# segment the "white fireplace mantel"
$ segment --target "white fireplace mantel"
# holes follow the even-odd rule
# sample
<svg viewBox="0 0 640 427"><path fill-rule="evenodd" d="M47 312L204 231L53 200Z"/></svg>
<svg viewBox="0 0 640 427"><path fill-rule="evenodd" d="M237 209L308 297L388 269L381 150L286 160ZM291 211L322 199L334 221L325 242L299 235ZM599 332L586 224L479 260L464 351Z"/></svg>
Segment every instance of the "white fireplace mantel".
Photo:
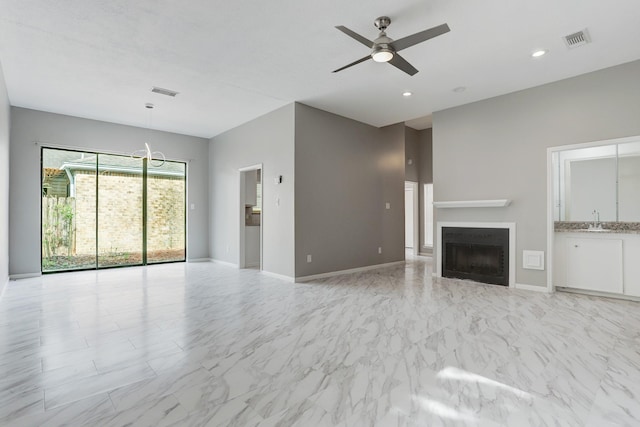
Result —
<svg viewBox="0 0 640 427"><path fill-rule="evenodd" d="M497 207L505 207L511 204L511 199L496 199L494 200L477 200L455 201L434 201L433 206L437 208L474 208Z"/></svg>

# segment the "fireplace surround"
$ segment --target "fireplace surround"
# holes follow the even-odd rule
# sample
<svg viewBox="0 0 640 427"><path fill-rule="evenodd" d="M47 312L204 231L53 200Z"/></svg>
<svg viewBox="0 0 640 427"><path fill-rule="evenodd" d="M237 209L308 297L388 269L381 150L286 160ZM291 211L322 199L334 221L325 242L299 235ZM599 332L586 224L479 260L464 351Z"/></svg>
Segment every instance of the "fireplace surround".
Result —
<svg viewBox="0 0 640 427"><path fill-rule="evenodd" d="M438 222L437 226L436 269L435 276L440 277L448 277L472 280L478 282L515 287L515 223L475 222Z"/></svg>
<svg viewBox="0 0 640 427"><path fill-rule="evenodd" d="M443 251L442 264L443 277L467 279L489 284L508 285L509 251L509 230L500 228L443 227L442 232Z"/></svg>

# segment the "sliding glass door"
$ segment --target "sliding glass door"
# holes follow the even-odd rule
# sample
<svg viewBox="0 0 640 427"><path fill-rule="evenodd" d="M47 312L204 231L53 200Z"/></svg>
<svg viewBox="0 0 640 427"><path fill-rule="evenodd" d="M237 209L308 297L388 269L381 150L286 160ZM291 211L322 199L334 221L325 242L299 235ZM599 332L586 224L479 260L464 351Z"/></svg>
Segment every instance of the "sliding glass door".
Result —
<svg viewBox="0 0 640 427"><path fill-rule="evenodd" d="M186 167L185 163L166 161L161 166L154 166L155 161L147 164L146 197L146 257L147 263L154 263L185 260L186 192Z"/></svg>
<svg viewBox="0 0 640 427"><path fill-rule="evenodd" d="M97 155L72 151L43 149L41 158L42 168L41 192L42 200L41 232L42 250L42 272L68 270L96 268L96 191Z"/></svg>
<svg viewBox="0 0 640 427"><path fill-rule="evenodd" d="M179 162L160 162L124 156L42 148L42 272L48 272L126 266L185 260L186 235L186 164Z"/></svg>
<svg viewBox="0 0 640 427"><path fill-rule="evenodd" d="M143 160L123 156L99 154L98 159L97 210L97 222L98 226L97 239L98 246L97 257L98 267L105 267L135 265L142 264L143 244Z"/></svg>

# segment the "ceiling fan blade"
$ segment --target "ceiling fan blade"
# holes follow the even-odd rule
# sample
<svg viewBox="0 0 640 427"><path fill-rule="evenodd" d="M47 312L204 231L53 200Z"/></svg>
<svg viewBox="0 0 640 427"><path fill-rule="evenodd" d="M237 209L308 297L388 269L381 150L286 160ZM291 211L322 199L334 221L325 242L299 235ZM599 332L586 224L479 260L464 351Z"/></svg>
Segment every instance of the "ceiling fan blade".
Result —
<svg viewBox="0 0 640 427"><path fill-rule="evenodd" d="M333 71L333 73L338 72L350 67L358 64L367 60L371 59L371 57L372 56L368 55L351 63L347 65Z"/></svg>
<svg viewBox="0 0 640 427"><path fill-rule="evenodd" d="M347 35L358 41L371 49L373 48L374 43L366 38L343 26L337 26L334 28L336 28Z"/></svg>
<svg viewBox="0 0 640 427"><path fill-rule="evenodd" d="M403 38L394 41L392 44L396 52L397 52L417 44L446 33L450 31L449 27L446 23L441 25L425 30Z"/></svg>
<svg viewBox="0 0 640 427"><path fill-rule="evenodd" d="M412 76L416 74L419 71L414 67L402 57L399 54L395 53L393 57L389 62L392 65L408 74Z"/></svg>

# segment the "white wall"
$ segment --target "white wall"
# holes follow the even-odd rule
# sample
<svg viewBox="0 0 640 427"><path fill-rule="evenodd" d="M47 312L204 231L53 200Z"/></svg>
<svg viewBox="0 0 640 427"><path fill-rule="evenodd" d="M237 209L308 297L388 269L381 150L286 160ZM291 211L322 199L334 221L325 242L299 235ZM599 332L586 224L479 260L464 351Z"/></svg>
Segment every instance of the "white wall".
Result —
<svg viewBox="0 0 640 427"><path fill-rule="evenodd" d="M289 277L294 277L294 104L290 104L222 134L211 139L209 155L210 227L209 245L211 258L239 265L240 213L240 178L239 169L261 163L263 164L263 204L261 222L263 229L263 270L269 272ZM274 180L277 175L283 175L283 182L277 185Z"/></svg>
<svg viewBox="0 0 640 427"><path fill-rule="evenodd" d="M9 173L10 119L10 109L8 96L1 64L0 65L0 295L1 295L8 280L9 274Z"/></svg>
<svg viewBox="0 0 640 427"><path fill-rule="evenodd" d="M12 107L11 112L10 177L13 184L10 189L10 222L9 245L11 255L9 269L11 275L40 273L40 231L40 158L42 145L50 144L83 150L129 154L144 147L144 142L149 142L153 150L163 152L168 159L187 161L187 204L195 204L195 210L187 209L187 259L208 258L208 202L207 187L208 165L208 145L206 139L56 114L20 108Z"/></svg>
<svg viewBox="0 0 640 427"><path fill-rule="evenodd" d="M546 147L610 139L640 134L640 60L630 63L479 102L433 113L434 201L492 199L510 198L514 201L508 208L436 209L436 221L484 221L517 222L517 283L546 286L546 271L522 270L522 249L547 251L546 232L547 198L546 189Z"/></svg>
<svg viewBox="0 0 640 427"><path fill-rule="evenodd" d="M300 277L404 260L404 152L405 136L403 124L377 128L301 104L296 104L295 117L295 160L296 164L295 215L296 226L295 241L296 260L295 275ZM307 263L307 255L312 255L312 263ZM385 209L386 202L390 203L391 209ZM382 247L382 254L378 254L378 247Z"/></svg>

